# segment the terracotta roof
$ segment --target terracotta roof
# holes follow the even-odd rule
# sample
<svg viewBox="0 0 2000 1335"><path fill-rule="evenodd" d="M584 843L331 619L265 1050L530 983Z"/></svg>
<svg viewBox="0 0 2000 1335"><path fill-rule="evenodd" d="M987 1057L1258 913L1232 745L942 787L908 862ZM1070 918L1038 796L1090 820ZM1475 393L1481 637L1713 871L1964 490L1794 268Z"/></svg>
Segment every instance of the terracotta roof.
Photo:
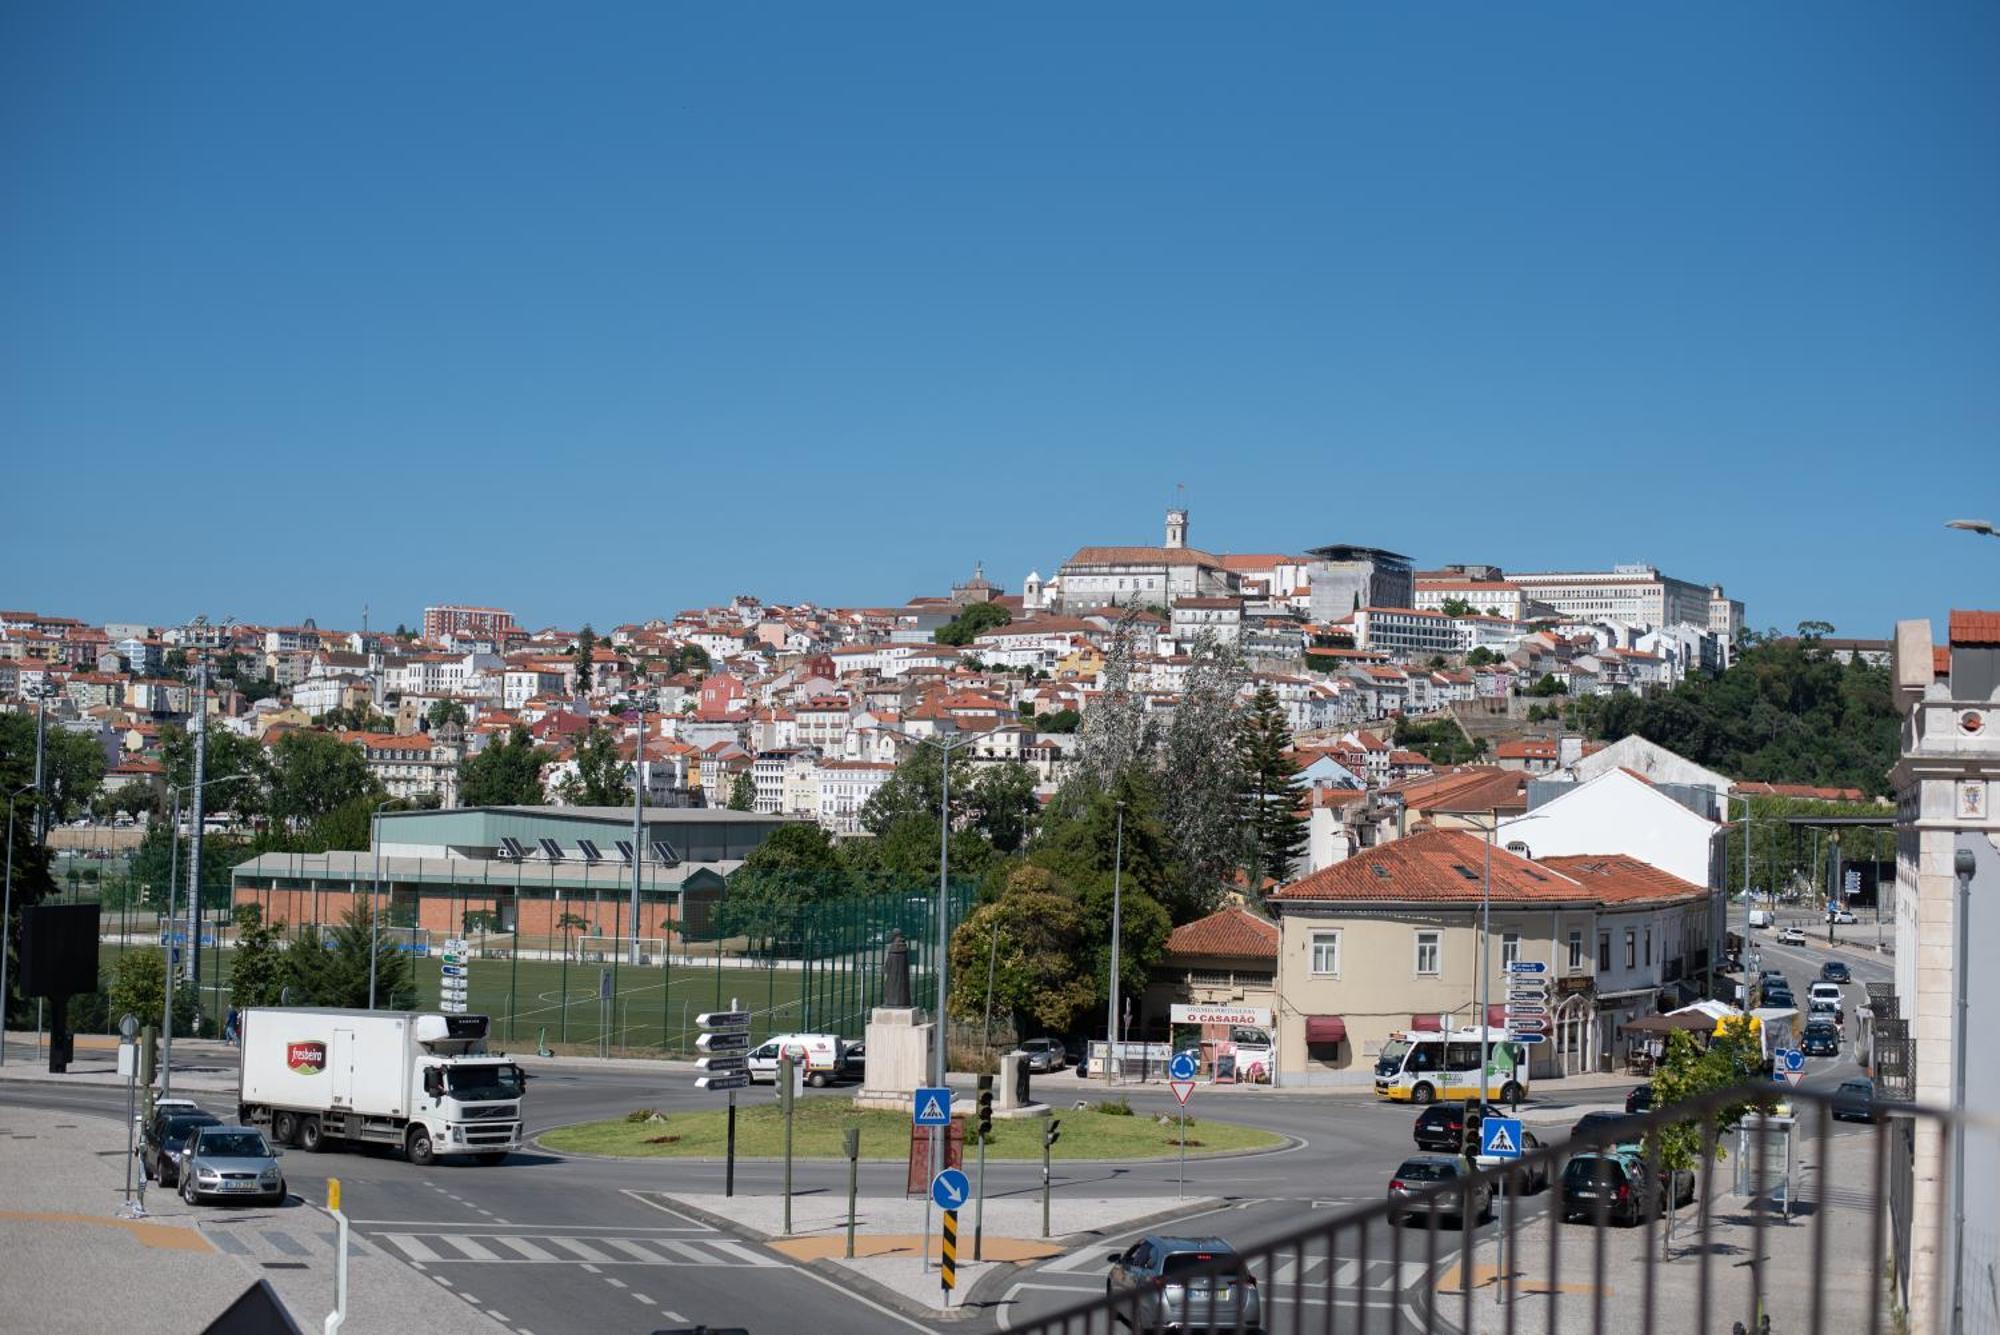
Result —
<svg viewBox="0 0 2000 1335"><path fill-rule="evenodd" d="M1166 943L1167 955L1276 959L1280 934L1278 926L1239 906L1232 906L1174 929Z"/></svg>
<svg viewBox="0 0 2000 1335"><path fill-rule="evenodd" d="M1950 652L1948 646L1933 646L1933 674L1936 679L1948 678L1950 674Z"/></svg>
<svg viewBox="0 0 2000 1335"><path fill-rule="evenodd" d="M1501 741L1495 749L1496 757L1503 759L1556 759L1559 753L1558 743L1552 740L1526 738Z"/></svg>
<svg viewBox="0 0 2000 1335"><path fill-rule="evenodd" d="M1470 766L1446 771L1393 786L1386 790L1401 796L1407 808L1415 813L1446 812L1526 811L1526 773L1485 766Z"/></svg>
<svg viewBox="0 0 2000 1335"><path fill-rule="evenodd" d="M1220 567L1219 559L1207 552L1191 548L1169 548L1145 546L1097 546L1078 549L1064 566L1114 565L1196 565Z"/></svg>
<svg viewBox="0 0 2000 1335"><path fill-rule="evenodd" d="M1362 851L1273 892L1271 898L1282 901L1405 901L1418 900L1478 903L1484 894L1487 844L1481 837L1462 831L1428 831ZM1500 902L1570 902L1593 897L1571 877L1538 865L1498 846L1491 848L1492 898Z"/></svg>
<svg viewBox="0 0 2000 1335"><path fill-rule="evenodd" d="M2000 611L1974 611L1954 609L1949 614L1948 643L1953 646L2000 647Z"/></svg>
<svg viewBox="0 0 2000 1335"><path fill-rule="evenodd" d="M1649 902L1669 902L1677 899L1698 900L1707 898L1707 890L1634 857L1621 854L1588 854L1544 857L1540 862L1544 867L1558 870L1580 882L1592 896L1609 905L1628 905Z"/></svg>
<svg viewBox="0 0 2000 1335"><path fill-rule="evenodd" d="M1732 787L1738 795L1760 795L1811 799L1830 802L1861 803L1868 801L1867 795L1859 788L1818 786L1813 785L1739 781Z"/></svg>

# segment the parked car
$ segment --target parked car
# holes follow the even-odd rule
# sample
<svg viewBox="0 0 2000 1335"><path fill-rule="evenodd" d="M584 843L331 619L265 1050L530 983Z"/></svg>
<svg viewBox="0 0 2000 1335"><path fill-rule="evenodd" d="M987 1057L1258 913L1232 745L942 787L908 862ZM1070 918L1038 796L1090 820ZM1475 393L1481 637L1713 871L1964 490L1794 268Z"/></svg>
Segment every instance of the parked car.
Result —
<svg viewBox="0 0 2000 1335"><path fill-rule="evenodd" d="M1257 1281L1228 1242L1218 1237L1185 1237L1150 1234L1123 1251L1110 1254L1106 1296L1130 1299L1119 1313L1137 1330L1208 1328L1223 1330L1258 1330L1263 1324Z"/></svg>
<svg viewBox="0 0 2000 1335"><path fill-rule="evenodd" d="M1845 925L1858 923L1858 919L1852 911L1843 907L1837 907L1827 910L1827 922Z"/></svg>
<svg viewBox="0 0 2000 1335"><path fill-rule="evenodd" d="M1423 1108L1413 1126L1413 1142L1419 1150L1457 1154L1463 1149L1466 1105L1462 1102L1438 1102Z"/></svg>
<svg viewBox="0 0 2000 1335"><path fill-rule="evenodd" d="M1484 1222L1492 1213L1492 1191L1490 1185L1482 1183L1473 1186L1469 1203L1463 1190L1455 1185L1472 1173L1463 1159L1444 1155L1421 1155L1406 1160L1398 1167L1388 1186L1388 1198L1401 1203L1408 1214L1425 1213L1453 1219L1461 1227L1465 1226L1464 1212L1469 1204L1473 1223ZM1435 1188L1443 1188L1435 1194L1426 1194Z"/></svg>
<svg viewBox="0 0 2000 1335"><path fill-rule="evenodd" d="M1031 1038L1021 1044L1019 1050L1027 1056L1029 1069L1034 1073L1058 1072L1066 1066L1068 1060L1065 1046L1061 1040L1053 1037Z"/></svg>
<svg viewBox="0 0 2000 1335"><path fill-rule="evenodd" d="M866 1040L846 1043L843 1054L843 1076L857 1080L865 1080L866 1054Z"/></svg>
<svg viewBox="0 0 2000 1335"><path fill-rule="evenodd" d="M1558 1204L1563 1220L1594 1219L1600 1208L1609 1222L1631 1226L1662 1210L1667 1194L1664 1188L1671 1182L1673 1203L1678 1207L1694 1200L1694 1173L1683 1169L1663 1175L1663 1179L1649 1182L1644 1161L1634 1153L1616 1152L1578 1155L1570 1160L1563 1173Z"/></svg>
<svg viewBox="0 0 2000 1335"><path fill-rule="evenodd" d="M1546 1160L1523 1166L1520 1171L1520 1194L1535 1195L1547 1189L1550 1183L1550 1164ZM1524 1128L1520 1136L1522 1153L1524 1157L1535 1153L1545 1147L1536 1135ZM1481 1154L1474 1159L1475 1165L1482 1170L1503 1167L1509 1161Z"/></svg>
<svg viewBox="0 0 2000 1335"><path fill-rule="evenodd" d="M1855 1120L1873 1122L1877 1120L1873 1082L1866 1078L1856 1078L1843 1082L1834 1092L1831 1102L1831 1114L1837 1120Z"/></svg>
<svg viewBox="0 0 2000 1335"><path fill-rule="evenodd" d="M222 1125L196 1128L181 1152L179 1165L180 1195L191 1206L211 1197L254 1198L268 1204L281 1204L286 1194L285 1182L277 1160L278 1154L255 1127Z"/></svg>
<svg viewBox="0 0 2000 1335"><path fill-rule="evenodd" d="M1775 938L1779 944L1803 945L1806 939L1803 930L1795 926L1789 925L1778 930Z"/></svg>
<svg viewBox="0 0 2000 1335"><path fill-rule="evenodd" d="M1653 1095L1653 1085L1649 1082L1637 1086L1628 1092L1625 1101L1625 1112L1629 1115L1640 1115L1651 1110Z"/></svg>
<svg viewBox="0 0 2000 1335"><path fill-rule="evenodd" d="M1852 981L1849 967L1845 962L1837 960L1828 960L1822 964L1819 975L1821 980L1838 984L1846 984Z"/></svg>
<svg viewBox="0 0 2000 1335"><path fill-rule="evenodd" d="M192 1133L202 1127L222 1125L220 1119L205 1111L183 1106L177 1106L155 1111L147 1123L141 1138L139 1150L142 1172L165 1188L178 1183L178 1159Z"/></svg>
<svg viewBox="0 0 2000 1335"><path fill-rule="evenodd" d="M1839 1033L1835 1027L1829 1024L1813 1022L1807 1024L1802 1034L1800 1049L1805 1056L1838 1056L1840 1047Z"/></svg>

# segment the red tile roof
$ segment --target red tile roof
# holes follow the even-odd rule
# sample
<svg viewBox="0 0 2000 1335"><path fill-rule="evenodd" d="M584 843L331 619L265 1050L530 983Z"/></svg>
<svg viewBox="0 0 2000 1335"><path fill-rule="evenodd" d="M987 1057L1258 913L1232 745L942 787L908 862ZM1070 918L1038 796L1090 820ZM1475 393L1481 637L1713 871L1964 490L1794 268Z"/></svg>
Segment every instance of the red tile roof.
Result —
<svg viewBox="0 0 2000 1335"><path fill-rule="evenodd" d="M1278 926L1241 907L1233 906L1176 928L1165 943L1167 955L1276 959L1280 935Z"/></svg>
<svg viewBox="0 0 2000 1335"><path fill-rule="evenodd" d="M2000 647L2000 612L1952 609L1949 616L1948 643L1954 647L1961 646Z"/></svg>
<svg viewBox="0 0 2000 1335"><path fill-rule="evenodd" d="M1628 855L1587 854L1544 857L1542 866L1559 870L1582 884L1592 896L1609 905L1625 906L1642 903L1705 899L1709 893L1706 889Z"/></svg>
<svg viewBox="0 0 2000 1335"><path fill-rule="evenodd" d="M1558 743L1551 740L1527 738L1501 741L1494 751L1497 757L1503 759L1557 759L1559 752Z"/></svg>
<svg viewBox="0 0 2000 1335"><path fill-rule="evenodd" d="M1477 903L1484 893L1487 844L1481 837L1462 831L1428 831L1365 850L1272 892L1277 901L1439 901ZM1571 902L1592 898L1575 879L1537 865L1496 845L1492 850L1492 899L1502 902Z"/></svg>

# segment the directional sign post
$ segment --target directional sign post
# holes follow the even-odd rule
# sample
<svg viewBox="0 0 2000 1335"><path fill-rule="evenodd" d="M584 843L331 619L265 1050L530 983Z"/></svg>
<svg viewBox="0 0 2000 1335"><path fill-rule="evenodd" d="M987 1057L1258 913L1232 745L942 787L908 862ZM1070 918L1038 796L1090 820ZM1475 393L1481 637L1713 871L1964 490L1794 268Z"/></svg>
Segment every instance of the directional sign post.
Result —
<svg viewBox="0 0 2000 1335"><path fill-rule="evenodd" d="M701 1031L696 1042L697 1050L704 1054L696 1063L703 1074L695 1079L696 1088L709 1091L721 1090L727 1092L728 1112L726 1140L725 1196L733 1197L736 1150L737 1114L736 1091L750 1084L747 1055L750 1046L749 1029L751 1016L733 997L728 1011L700 1013L695 1019Z"/></svg>
<svg viewBox="0 0 2000 1335"><path fill-rule="evenodd" d="M1506 972L1515 975L1541 975L1547 972L1548 967L1545 962L1532 960L1513 960L1506 965Z"/></svg>
<svg viewBox="0 0 2000 1335"><path fill-rule="evenodd" d="M440 957L440 1011L455 1014L465 1013L467 1005L467 942L459 938L449 938L444 941Z"/></svg>

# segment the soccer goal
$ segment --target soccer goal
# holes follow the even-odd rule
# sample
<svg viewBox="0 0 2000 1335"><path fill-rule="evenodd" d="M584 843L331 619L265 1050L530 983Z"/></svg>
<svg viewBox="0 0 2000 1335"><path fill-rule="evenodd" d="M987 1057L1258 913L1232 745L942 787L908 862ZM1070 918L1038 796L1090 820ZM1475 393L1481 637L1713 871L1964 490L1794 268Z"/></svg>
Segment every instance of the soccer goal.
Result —
<svg viewBox="0 0 2000 1335"><path fill-rule="evenodd" d="M433 952L432 939L433 933L428 929L384 926L379 929L382 941L392 944L394 949L399 953L417 957L429 957Z"/></svg>
<svg viewBox="0 0 2000 1335"><path fill-rule="evenodd" d="M606 935L576 935L569 939L570 957L573 962L609 965L615 962L624 964L630 961L631 938ZM657 966L663 961L667 940L662 937L640 937L639 942L642 965ZM556 946L559 952L563 942L558 936Z"/></svg>

